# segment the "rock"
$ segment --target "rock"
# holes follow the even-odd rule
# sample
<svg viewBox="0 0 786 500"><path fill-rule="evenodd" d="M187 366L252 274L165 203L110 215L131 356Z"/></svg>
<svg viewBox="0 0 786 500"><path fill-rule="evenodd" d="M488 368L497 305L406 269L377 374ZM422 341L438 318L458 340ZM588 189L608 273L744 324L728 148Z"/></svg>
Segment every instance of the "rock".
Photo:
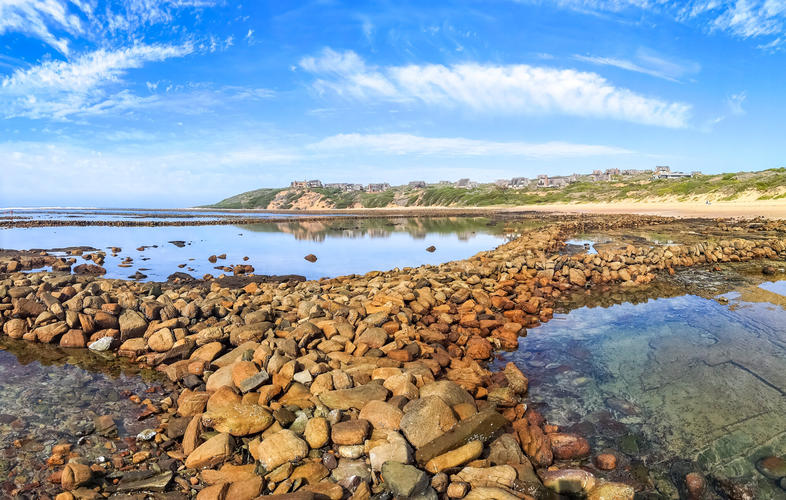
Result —
<svg viewBox="0 0 786 500"><path fill-rule="evenodd" d="M483 451L483 443L480 441L470 441L470 442L453 450L449 451L430 460L426 463L425 468L428 472L435 474L447 469L463 465L479 457Z"/></svg>
<svg viewBox="0 0 786 500"><path fill-rule="evenodd" d="M208 400L210 396L207 392L199 391L192 391L189 389L185 389L178 398L177 403L177 413L181 416L192 416L202 413L205 409Z"/></svg>
<svg viewBox="0 0 786 500"><path fill-rule="evenodd" d="M517 434L523 450L536 467L548 467L553 461L553 453L549 439L538 425L530 425L526 418L522 418L513 422L513 427Z"/></svg>
<svg viewBox="0 0 786 500"><path fill-rule="evenodd" d="M422 446L416 452L416 462L423 464L435 457L457 448L471 441L481 441L485 443L491 440L499 430L508 425L508 421L500 414L491 408L480 412L460 422L450 431Z"/></svg>
<svg viewBox="0 0 786 500"><path fill-rule="evenodd" d="M66 348L84 348L86 343L85 335L82 330L78 330L72 329L67 332L61 337L60 342L60 346Z"/></svg>
<svg viewBox="0 0 786 500"><path fill-rule="evenodd" d="M73 490L89 482L92 477L92 471L88 465L77 463L69 463L64 467L61 477L61 485L64 490Z"/></svg>
<svg viewBox="0 0 786 500"><path fill-rule="evenodd" d="M135 358L147 351L147 345L146 340L142 337L136 337L134 338L130 338L122 343L118 349L118 355L133 358Z"/></svg>
<svg viewBox="0 0 786 500"><path fill-rule="evenodd" d="M352 408L361 409L372 400L378 400L385 401L389 393L387 389L376 383L370 383L361 386L349 389L342 389L323 392L318 397L321 402L330 409L336 409L347 410Z"/></svg>
<svg viewBox="0 0 786 500"><path fill-rule="evenodd" d="M136 491L141 491L160 492L164 491L174 475L170 470L147 478L132 480L121 478L116 490L121 493Z"/></svg>
<svg viewBox="0 0 786 500"><path fill-rule="evenodd" d="M162 328L151 335L148 339L148 345L153 351L160 352L165 352L170 350L174 346L175 338L170 329L168 328Z"/></svg>
<svg viewBox="0 0 786 500"><path fill-rule="evenodd" d="M113 418L111 415L104 415L102 416L97 416L94 420L95 432L101 436L109 438L116 437L118 433L118 430Z"/></svg>
<svg viewBox="0 0 786 500"><path fill-rule="evenodd" d="M493 352L493 348L490 342L484 338L476 335L471 337L467 342L466 347L466 356L476 360L485 360L490 358Z"/></svg>
<svg viewBox="0 0 786 500"><path fill-rule="evenodd" d="M308 453L308 445L293 432L289 430L283 430L265 437L256 447L256 455L264 467L266 471L271 471L277 467L285 463L298 461L305 457Z"/></svg>
<svg viewBox="0 0 786 500"><path fill-rule="evenodd" d="M261 432L268 428L272 424L274 419L271 413L263 407L257 404L238 404L236 403L208 411L202 415L202 423L207 427L211 427L220 432L230 434L238 437Z"/></svg>
<svg viewBox="0 0 786 500"><path fill-rule="evenodd" d="M313 254L308 254L303 258L309 262L313 263L317 261L317 257Z"/></svg>
<svg viewBox="0 0 786 500"><path fill-rule="evenodd" d="M120 340L124 341L131 338L141 337L145 332L147 328L147 322L141 314L133 310L125 310L119 318Z"/></svg>
<svg viewBox="0 0 786 500"><path fill-rule="evenodd" d="M465 482L456 481L450 483L447 488L446 493L449 498L464 498L469 491L470 485Z"/></svg>
<svg viewBox="0 0 786 500"><path fill-rule="evenodd" d="M475 407L475 400L469 393L455 382L448 380L442 380L433 382L423 385L420 389L420 397L423 398L430 396L436 396L443 400L451 408L459 404L468 403Z"/></svg>
<svg viewBox="0 0 786 500"><path fill-rule="evenodd" d="M196 496L196 500L227 500L227 495L230 485L229 483L220 483L203 488Z"/></svg>
<svg viewBox="0 0 786 500"><path fill-rule="evenodd" d="M591 490L587 496L587 500L634 500L635 491L633 487L622 483L608 482L606 483L600 484Z"/></svg>
<svg viewBox="0 0 786 500"><path fill-rule="evenodd" d="M327 419L323 417L315 417L310 419L309 419L305 427L304 436L307 442L311 448L316 449L321 448L327 444L329 439L329 425Z"/></svg>
<svg viewBox="0 0 786 500"><path fill-rule="evenodd" d="M451 477L461 481L469 483L473 488L478 487L503 487L510 488L518 477L516 471L513 467L506 465L496 466L483 468L477 467L465 467L457 474Z"/></svg>
<svg viewBox="0 0 786 500"><path fill-rule="evenodd" d="M528 379L523 373L513 362L507 363L503 372L508 382L508 386L516 392L517 394L522 395L526 393L528 389Z"/></svg>
<svg viewBox="0 0 786 500"><path fill-rule="evenodd" d="M376 327L372 327L365 330L357 339L357 344L365 344L372 348L379 348L385 345L388 341L388 334L384 329Z"/></svg>
<svg viewBox="0 0 786 500"><path fill-rule="evenodd" d="M334 444L341 445L353 445L362 444L365 440L371 429L371 425L369 421L362 419L357 419L348 421L336 423L331 430L331 438Z"/></svg>
<svg viewBox="0 0 786 500"><path fill-rule="evenodd" d="M596 481L594 475L586 471L579 469L563 469L559 470L544 470L540 472L540 475L543 485L557 493L575 494L586 493L594 488Z"/></svg>
<svg viewBox="0 0 786 500"><path fill-rule="evenodd" d="M763 458L756 462L756 467L759 472L769 479L773 480L777 480L782 477L786 477L786 461L782 458L774 456L769 456Z"/></svg>
<svg viewBox="0 0 786 500"><path fill-rule="evenodd" d="M402 463L410 463L412 460L412 452L410 446L402 435L394 431L381 431L386 433L386 442L370 449L368 453L372 469L378 472L385 463L390 461Z"/></svg>
<svg viewBox="0 0 786 500"><path fill-rule="evenodd" d="M356 476L362 481L371 483L372 479L372 474L369 467L364 460L356 460L341 458L338 463L338 465L331 473L331 478L335 481L340 483Z"/></svg>
<svg viewBox="0 0 786 500"><path fill-rule="evenodd" d="M490 390L487 396L487 401L492 404L502 407L512 407L517 405L520 401L520 399L514 390L510 387L497 387Z"/></svg>
<svg viewBox="0 0 786 500"><path fill-rule="evenodd" d="M615 454L609 453L605 453L595 456L595 462L596 466L601 470L612 470L616 468L617 462L617 458Z"/></svg>
<svg viewBox="0 0 786 500"><path fill-rule="evenodd" d="M209 439L190 453L186 459L185 464L187 468L198 468L212 466L226 461L232 454L234 447L234 441L231 435L227 433L219 433Z"/></svg>
<svg viewBox="0 0 786 500"><path fill-rule="evenodd" d="M27 324L25 320L16 318L8 320L3 326L3 330L5 334L14 339L20 339L27 331Z"/></svg>
<svg viewBox="0 0 786 500"><path fill-rule="evenodd" d="M395 462L386 462L382 467L382 477L384 481L385 488L394 495L405 498L411 498L417 495L424 493L429 486L429 478L426 473L416 467Z"/></svg>
<svg viewBox="0 0 786 500"><path fill-rule="evenodd" d="M431 253L435 252L436 248L436 247L432 245L426 248L427 253L428 252Z"/></svg>
<svg viewBox="0 0 786 500"><path fill-rule="evenodd" d="M375 429L399 430L401 420L404 414L398 407L380 400L374 400L366 404L360 411L359 418L369 421Z"/></svg>
<svg viewBox="0 0 786 500"><path fill-rule="evenodd" d="M551 444L553 455L556 459L569 460L584 457L588 455L590 451L590 447L588 441L584 438L575 434L559 433L551 433L549 437Z"/></svg>
<svg viewBox="0 0 786 500"><path fill-rule="evenodd" d="M267 383L270 379L269 374L264 370L259 370L256 374L241 381L237 387L244 393L252 391Z"/></svg>
<svg viewBox="0 0 786 500"><path fill-rule="evenodd" d="M91 343L88 346L89 349L93 351L100 352L107 351L111 346L114 339L111 337L103 337Z"/></svg>
<svg viewBox="0 0 786 500"><path fill-rule="evenodd" d="M419 448L450 430L457 422L454 412L442 399L436 396L429 396L409 403L404 409L407 410L401 420L400 425L402 431L408 440L415 448Z"/></svg>
<svg viewBox="0 0 786 500"><path fill-rule="evenodd" d="M586 282L586 277L583 271L572 267L569 271L569 280L571 284L581 287L585 286Z"/></svg>
<svg viewBox="0 0 786 500"><path fill-rule="evenodd" d="M503 434L491 443L488 456L489 462L493 465L502 465L509 464L513 465L523 463L527 460L518 443L515 439L512 434Z"/></svg>
<svg viewBox="0 0 786 500"><path fill-rule="evenodd" d="M687 491L689 499L696 500L702 498L706 487L706 483L704 478L700 473L692 472L685 475L685 487Z"/></svg>
<svg viewBox="0 0 786 500"><path fill-rule="evenodd" d="M60 321L36 328L34 332L38 341L44 343L51 343L69 330L68 326L65 321Z"/></svg>

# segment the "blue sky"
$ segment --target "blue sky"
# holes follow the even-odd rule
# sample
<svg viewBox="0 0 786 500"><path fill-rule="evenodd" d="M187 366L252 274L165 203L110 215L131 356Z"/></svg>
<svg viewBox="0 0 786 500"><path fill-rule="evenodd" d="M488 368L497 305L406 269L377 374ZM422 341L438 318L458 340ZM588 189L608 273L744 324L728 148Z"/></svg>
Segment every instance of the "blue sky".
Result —
<svg viewBox="0 0 786 500"><path fill-rule="evenodd" d="M319 178L326 182L433 181L466 177L481 181L542 173L563 174L610 167L647 168L665 163L678 170L713 172L766 169L785 165L786 0L591 0L452 2L225 2L217 0L0 0L0 206L189 206L208 203L245 190L286 185L291 179Z"/></svg>

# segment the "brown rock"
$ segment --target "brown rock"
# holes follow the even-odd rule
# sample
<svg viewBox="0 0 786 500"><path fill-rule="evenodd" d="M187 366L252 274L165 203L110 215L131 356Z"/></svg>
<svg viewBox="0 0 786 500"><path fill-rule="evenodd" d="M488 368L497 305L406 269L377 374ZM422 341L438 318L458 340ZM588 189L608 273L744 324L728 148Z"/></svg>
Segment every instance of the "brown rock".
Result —
<svg viewBox="0 0 786 500"><path fill-rule="evenodd" d="M379 429L398 430L400 427L400 423L404 413L397 407L384 401L375 400L366 404L360 412L359 418L369 421L375 429Z"/></svg>
<svg viewBox="0 0 786 500"><path fill-rule="evenodd" d="M173 348L175 340L175 337L169 328L162 328L151 335L148 339L148 345L153 351L160 352L166 352Z"/></svg>
<svg viewBox="0 0 786 500"><path fill-rule="evenodd" d="M405 412L400 423L400 428L408 440L414 447L418 448L435 439L451 429L457 422L454 412L442 399L436 396L429 396L409 403L405 408Z"/></svg>
<svg viewBox="0 0 786 500"><path fill-rule="evenodd" d="M336 423L332 426L331 433L331 438L334 444L341 445L353 445L362 444L365 440L371 429L371 423L367 420L359 419Z"/></svg>
<svg viewBox="0 0 786 500"><path fill-rule="evenodd" d="M595 462L598 468L602 470L612 470L616 468L617 462L617 458L614 454L610 453L604 453L596 456L595 458Z"/></svg>
<svg viewBox="0 0 786 500"><path fill-rule="evenodd" d="M60 346L66 348L83 348L86 346L86 342L85 335L82 330L76 330L72 329L67 332L61 337L60 342Z"/></svg>
<svg viewBox="0 0 786 500"><path fill-rule="evenodd" d="M587 456L591 450L588 441L584 438L575 434L559 433L552 433L549 436L554 457L558 459L567 460L579 458Z"/></svg>
<svg viewBox="0 0 786 500"><path fill-rule="evenodd" d="M308 453L308 446L306 442L301 439L291 430L283 430L265 437L256 447L256 455L267 471L271 471L277 467L285 463L298 461L305 457Z"/></svg>
<svg viewBox="0 0 786 500"><path fill-rule="evenodd" d="M212 466L225 461L231 456L234 448L234 442L232 437L227 433L220 433L209 439L189 454L185 462L186 468L198 468Z"/></svg>
<svg viewBox="0 0 786 500"><path fill-rule="evenodd" d="M318 449L321 448L327 444L329 439L329 425L327 420L323 417L313 417L307 423L305 429L304 436L310 447L314 449Z"/></svg>
<svg viewBox="0 0 786 500"><path fill-rule="evenodd" d="M202 417L202 423L207 427L211 427L220 432L229 434L240 437L261 432L268 428L272 424L274 419L272 415L268 410L261 406L256 404L238 404L236 403L207 411Z"/></svg>
<svg viewBox="0 0 786 500"><path fill-rule="evenodd" d="M73 490L89 482L92 477L92 471L88 465L77 463L70 463L65 466L61 476L61 486L66 490Z"/></svg>
<svg viewBox="0 0 786 500"><path fill-rule="evenodd" d="M479 457L483 451L483 445L482 441L472 441L460 447L431 459L426 463L425 468L429 473L436 474L446 469L463 465Z"/></svg>
<svg viewBox="0 0 786 500"><path fill-rule="evenodd" d="M178 398L177 403L178 409L177 413L181 416L192 416L203 413L210 395L206 392L196 392L189 389L185 389Z"/></svg>
<svg viewBox="0 0 786 500"><path fill-rule="evenodd" d="M484 338L477 336L473 336L468 341L466 345L466 356L478 360L485 360L490 358L493 352L493 348L490 342Z"/></svg>

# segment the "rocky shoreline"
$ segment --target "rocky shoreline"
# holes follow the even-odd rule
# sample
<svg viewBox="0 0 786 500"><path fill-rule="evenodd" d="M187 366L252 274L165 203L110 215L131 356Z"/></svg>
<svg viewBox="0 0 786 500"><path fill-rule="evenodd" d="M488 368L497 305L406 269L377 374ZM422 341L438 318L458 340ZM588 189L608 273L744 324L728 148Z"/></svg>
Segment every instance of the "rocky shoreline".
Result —
<svg viewBox="0 0 786 500"><path fill-rule="evenodd" d="M597 499L632 499L636 493L618 469L619 453L594 453L583 436L562 432L527 405L528 378L512 362L496 373L487 365L497 351L516 349L528 329L548 320L565 292L613 283L632 288L683 268L759 259L786 260L786 224L774 220L701 222L730 235L686 244L625 246L588 253L564 254L565 240L577 233L670 224L672 218L627 216L618 218L568 217L467 260L315 281L181 283L137 283L62 272L22 273L53 257L45 255L0 256L0 308L3 334L14 339L113 353L158 370L172 382L159 395L133 395L151 429L133 439L114 442L112 417L96 419L95 432L106 439L109 458L101 462L86 460L79 442L59 444L51 453L52 474L37 498L62 490L55 498L198 498L202 499L419 498L558 498L559 493ZM755 498L740 485L697 475L679 479L694 498ZM25 495L23 488L7 494Z"/></svg>

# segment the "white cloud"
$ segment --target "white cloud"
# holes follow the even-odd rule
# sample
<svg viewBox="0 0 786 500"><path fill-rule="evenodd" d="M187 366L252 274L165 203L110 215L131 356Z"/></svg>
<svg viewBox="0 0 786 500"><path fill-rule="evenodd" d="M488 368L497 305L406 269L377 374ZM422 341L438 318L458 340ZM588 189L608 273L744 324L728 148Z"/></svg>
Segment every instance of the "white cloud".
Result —
<svg viewBox="0 0 786 500"><path fill-rule="evenodd" d="M6 117L23 116L33 118L44 118L65 119L74 114L87 114L117 106L126 107L144 99L132 95L126 90L111 95L106 90L110 84L118 83L128 70L141 67L146 63L184 56L193 52L193 47L189 44L176 46L139 44L129 48L111 51L102 49L81 55L72 61L48 61L28 69L19 69L0 82L0 103Z"/></svg>
<svg viewBox="0 0 786 500"><path fill-rule="evenodd" d="M537 143L488 141L463 138L434 138L392 133L394 134L342 134L331 136L308 146L310 150L329 153L360 152L367 154L442 156L454 157L459 156L471 157L482 156L507 156L533 158L563 158L628 154L633 152L626 149L608 146L579 144L560 142Z"/></svg>
<svg viewBox="0 0 786 500"><path fill-rule="evenodd" d="M89 3L84 3L77 0L68 1L54 0L0 0L0 35L9 32L19 32L40 39L60 52L65 54L69 52L69 42L67 38L57 32L65 32L71 35L75 35L84 31L82 16L91 12Z"/></svg>
<svg viewBox="0 0 786 500"><path fill-rule="evenodd" d="M616 87L596 73L523 65L496 65L469 63L447 66L435 64L379 67L370 66L353 51L340 53L326 48L318 57L305 57L300 62L301 68L318 76L313 87L320 92L334 92L342 96L359 99L417 103L450 107L465 107L476 111L509 114L548 114L552 113L597 118L609 118L644 124L676 128L687 127L692 107L683 103L666 101L641 95L627 89Z"/></svg>
<svg viewBox="0 0 786 500"><path fill-rule="evenodd" d="M764 49L772 49L783 44L786 39L786 0L599 0L556 0L558 6L584 12L596 12L601 11L617 13L632 9L645 10L667 15L678 21L688 24L698 25L702 29L708 31L720 31L741 39L771 37L769 41L758 46ZM523 0L532 4L533 0Z"/></svg>

